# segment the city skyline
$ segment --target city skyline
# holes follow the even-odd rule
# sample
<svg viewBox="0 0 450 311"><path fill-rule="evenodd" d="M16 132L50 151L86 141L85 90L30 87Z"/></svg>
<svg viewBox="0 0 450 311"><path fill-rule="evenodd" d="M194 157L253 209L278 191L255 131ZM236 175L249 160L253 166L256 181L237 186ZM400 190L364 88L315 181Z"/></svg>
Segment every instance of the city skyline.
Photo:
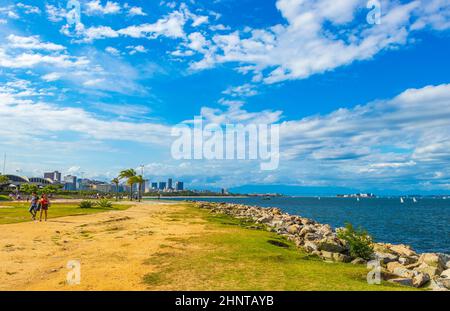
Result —
<svg viewBox="0 0 450 311"><path fill-rule="evenodd" d="M379 1L381 12L378 20L371 20L373 9L367 1L353 0L338 1L250 0L235 2L222 0L210 2L132 1L127 2L90 0L80 1L79 20L68 18L67 1L53 0L42 2L4 0L0 10L0 123L9 125L0 129L0 155L6 154L6 173L33 176L57 169L71 174L99 180L111 180L125 167L140 168L156 179L166 179L173 175L196 189L243 189L247 192L325 193L350 192L393 193L448 193L450 189L450 84L449 1ZM171 155L172 129L179 124L191 125L196 116L201 116L206 124L280 125L279 167L271 171L260 170L260 161L245 160L177 160Z"/></svg>

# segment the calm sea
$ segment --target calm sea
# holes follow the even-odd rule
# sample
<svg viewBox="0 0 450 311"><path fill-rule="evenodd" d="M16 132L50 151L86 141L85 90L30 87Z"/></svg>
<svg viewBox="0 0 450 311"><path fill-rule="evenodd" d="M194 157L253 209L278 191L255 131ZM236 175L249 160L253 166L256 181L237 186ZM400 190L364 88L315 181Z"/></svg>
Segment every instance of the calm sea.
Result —
<svg viewBox="0 0 450 311"><path fill-rule="evenodd" d="M261 198L253 197L249 198L196 198L195 200L236 203L269 207L277 207L288 213L313 219L321 223L328 224L334 227L340 227L349 222L356 226L361 226L365 229L379 242L387 242L397 244L410 244L417 252L441 252L450 254L450 199L445 200L428 198L417 199L417 204L407 197L402 205L399 198L380 198L362 199L358 202L355 198L331 198L323 197L319 199L314 197L282 197L265 200Z"/></svg>

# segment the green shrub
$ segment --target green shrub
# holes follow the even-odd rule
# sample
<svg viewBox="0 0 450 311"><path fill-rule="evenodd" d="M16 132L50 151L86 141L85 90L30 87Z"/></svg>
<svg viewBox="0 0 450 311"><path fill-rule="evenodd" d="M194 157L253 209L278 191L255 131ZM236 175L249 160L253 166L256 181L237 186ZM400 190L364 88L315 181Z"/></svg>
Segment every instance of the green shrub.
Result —
<svg viewBox="0 0 450 311"><path fill-rule="evenodd" d="M92 201L86 200L84 200L79 203L79 208L85 209L92 208L94 207L94 203Z"/></svg>
<svg viewBox="0 0 450 311"><path fill-rule="evenodd" d="M349 247L350 255L354 257L360 257L364 259L369 260L373 252L373 241L371 236L362 228L356 229L348 222L345 227L341 229L337 230L337 237L347 242Z"/></svg>
<svg viewBox="0 0 450 311"><path fill-rule="evenodd" d="M112 203L107 199L100 199L100 200L96 202L96 206L100 208L112 208Z"/></svg>
<svg viewBox="0 0 450 311"><path fill-rule="evenodd" d="M4 195L0 195L0 201L10 201L10 200L9 196Z"/></svg>

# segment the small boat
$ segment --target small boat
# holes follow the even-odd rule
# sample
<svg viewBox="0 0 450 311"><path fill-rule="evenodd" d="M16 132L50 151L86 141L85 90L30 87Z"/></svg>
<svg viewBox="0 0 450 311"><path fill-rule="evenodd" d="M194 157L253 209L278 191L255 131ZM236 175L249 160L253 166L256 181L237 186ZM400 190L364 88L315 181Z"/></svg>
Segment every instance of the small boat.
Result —
<svg viewBox="0 0 450 311"><path fill-rule="evenodd" d="M318 200L321 200L321 197L318 197Z"/></svg>
<svg viewBox="0 0 450 311"><path fill-rule="evenodd" d="M402 203L403 205L404 201L403 197L402 196L400 199L400 203Z"/></svg>
<svg viewBox="0 0 450 311"><path fill-rule="evenodd" d="M417 201L415 197L413 197L413 202L416 203L417 203Z"/></svg>
<svg viewBox="0 0 450 311"><path fill-rule="evenodd" d="M358 196L357 199L358 203L360 200L360 198Z"/></svg>

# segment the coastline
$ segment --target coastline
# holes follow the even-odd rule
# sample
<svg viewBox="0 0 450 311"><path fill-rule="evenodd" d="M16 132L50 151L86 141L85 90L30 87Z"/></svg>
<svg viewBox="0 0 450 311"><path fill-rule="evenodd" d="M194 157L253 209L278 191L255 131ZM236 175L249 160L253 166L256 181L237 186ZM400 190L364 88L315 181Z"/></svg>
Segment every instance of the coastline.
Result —
<svg viewBox="0 0 450 311"><path fill-rule="evenodd" d="M268 231L274 232L288 240L295 242L296 246L315 256L319 257L325 261L358 264L379 265L381 277L386 281L419 288L423 287L434 290L441 290L445 291L450 289L450 254L438 253L417 253L409 245L374 242L371 261L350 256L348 244L337 236L337 229L333 229L327 224L321 224L313 220L296 215L285 214L278 208L243 205L245 204L222 203L188 200L198 207L204 209L208 209L212 213L222 213L237 218L244 218L265 226Z"/></svg>

